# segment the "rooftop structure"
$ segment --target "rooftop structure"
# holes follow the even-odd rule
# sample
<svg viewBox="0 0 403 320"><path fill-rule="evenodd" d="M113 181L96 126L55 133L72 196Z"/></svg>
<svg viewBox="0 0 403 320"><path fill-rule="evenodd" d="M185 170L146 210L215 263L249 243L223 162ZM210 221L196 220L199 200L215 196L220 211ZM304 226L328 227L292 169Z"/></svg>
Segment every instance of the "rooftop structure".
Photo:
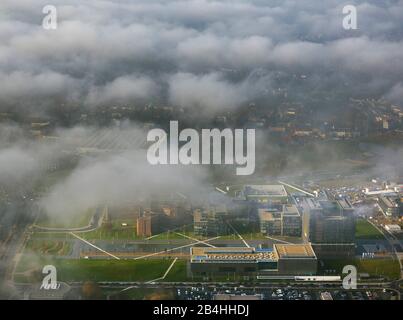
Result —
<svg viewBox="0 0 403 320"><path fill-rule="evenodd" d="M301 244L297 245L289 244L276 245L271 249L262 249L246 247L223 247L219 248L205 247L191 247L191 272L207 275L223 273L228 273L242 275L242 274L267 275L312 275L316 274L317 268L317 258L310 244Z"/></svg>
<svg viewBox="0 0 403 320"><path fill-rule="evenodd" d="M204 263L213 262L223 261L240 262L256 262L254 263L265 261L277 261L277 256L272 250L266 249L258 249L246 247L226 247L222 248L204 247L191 247L191 262L206 262Z"/></svg>
<svg viewBox="0 0 403 320"><path fill-rule="evenodd" d="M351 210L352 212L354 209L354 208L350 202L346 199L338 199L340 200L336 200L341 209L345 211Z"/></svg>
<svg viewBox="0 0 403 320"><path fill-rule="evenodd" d="M371 190L368 188L367 188L362 192L367 196L372 196L391 195L397 195L400 189L399 187L395 187L392 189L383 189Z"/></svg>
<svg viewBox="0 0 403 320"><path fill-rule="evenodd" d="M321 300L333 300L333 298L330 292L321 292L320 295Z"/></svg>
<svg viewBox="0 0 403 320"><path fill-rule="evenodd" d="M385 225L385 229L390 232L395 233L393 232L400 233L401 231L401 227L399 225L393 224L388 224L390 225Z"/></svg>
<svg viewBox="0 0 403 320"><path fill-rule="evenodd" d="M203 236L218 235L226 234L227 230L227 224L225 223L225 219L228 214L225 204L220 206L211 206L207 208L203 208L194 210L193 214L194 230L195 235L199 236Z"/></svg>
<svg viewBox="0 0 403 320"><path fill-rule="evenodd" d="M304 202L301 204L303 208L303 237L306 242L312 243L316 254L321 258L333 257L337 255L345 257L354 255L355 225L354 208L348 200L336 200L332 201L326 200L304 199Z"/></svg>
<svg viewBox="0 0 403 320"><path fill-rule="evenodd" d="M311 258L315 259L317 257L316 256L310 244L297 244L293 245L287 244L274 244L274 247L277 254L279 258L285 258L289 259L298 258Z"/></svg>
<svg viewBox="0 0 403 320"><path fill-rule="evenodd" d="M383 196L379 198L379 205L383 212L386 216L393 216L398 217L403 215L403 198L396 196Z"/></svg>
<svg viewBox="0 0 403 320"><path fill-rule="evenodd" d="M246 185L244 188L244 193L249 196L252 197L256 196L257 197L261 196L282 197L287 196L287 193L283 185Z"/></svg>
<svg viewBox="0 0 403 320"><path fill-rule="evenodd" d="M304 203L309 211L318 210L322 210L322 206L320 204L318 200L311 198L305 198L304 201Z"/></svg>
<svg viewBox="0 0 403 320"><path fill-rule="evenodd" d="M286 203L288 195L283 185L245 185L242 191L240 192L239 197L240 199L252 202L258 203L277 202Z"/></svg>
<svg viewBox="0 0 403 320"><path fill-rule="evenodd" d="M285 205L273 206L263 209L258 209L258 213L260 224L260 229L261 233L271 236L301 236L302 226L302 218L300 213L296 205L290 204Z"/></svg>

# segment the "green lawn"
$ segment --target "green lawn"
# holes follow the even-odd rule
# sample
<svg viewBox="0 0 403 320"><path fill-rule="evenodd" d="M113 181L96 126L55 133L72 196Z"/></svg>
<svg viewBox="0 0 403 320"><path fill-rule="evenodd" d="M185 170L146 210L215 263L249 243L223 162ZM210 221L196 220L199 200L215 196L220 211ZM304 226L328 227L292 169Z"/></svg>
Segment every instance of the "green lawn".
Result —
<svg viewBox="0 0 403 320"><path fill-rule="evenodd" d="M72 281L149 281L161 277L172 262L172 259L153 259L131 260L117 260L95 259L91 260L81 259L77 260L41 258L25 255L21 260L17 268L14 280L20 282L28 282L37 281L43 278L41 270L46 264L51 264L56 267L58 280L67 282Z"/></svg>
<svg viewBox="0 0 403 320"><path fill-rule="evenodd" d="M179 259L181 260L177 260L175 264L172 268L169 273L164 280L160 280L162 281L167 282L179 282L186 281L188 280L187 273L187 260Z"/></svg>
<svg viewBox="0 0 403 320"><path fill-rule="evenodd" d="M384 239L384 238L383 234L376 229L373 225L366 220L362 219L358 219L356 223L356 231L355 235L356 239L369 239L367 240L374 239Z"/></svg>
<svg viewBox="0 0 403 320"><path fill-rule="evenodd" d="M135 239L145 239L137 236L136 231L136 227L133 222L127 220L113 220L111 227L102 226L102 227L90 232L79 233L80 236L88 240L96 240L94 239L103 240L115 240L122 239L126 240ZM158 234L151 238L154 240L163 240L184 239L185 237L176 233L181 233L186 235L190 237L196 238L193 233L193 226L184 226L183 228L179 228L173 231L169 231ZM129 225L127 226L122 226L123 221Z"/></svg>
<svg viewBox="0 0 403 320"><path fill-rule="evenodd" d="M151 239L156 240L169 240L180 239L184 239L187 238L179 234L182 234L192 238L202 239L202 237L196 236L194 235L193 228L193 224L189 225L186 225L182 227L175 229L171 231L167 231L156 235Z"/></svg>
<svg viewBox="0 0 403 320"><path fill-rule="evenodd" d="M136 233L136 229L134 223L129 224L129 220L113 220L112 225L108 227L108 226L104 225L94 231L78 233L82 238L89 240L117 240L122 239L124 240L139 239ZM127 226L122 226L122 223L127 223Z"/></svg>
<svg viewBox="0 0 403 320"><path fill-rule="evenodd" d="M71 244L67 242L63 241L53 240L41 240L33 239L28 242L25 248L26 248L26 252L34 252L43 255L59 255L61 256L69 254L71 250Z"/></svg>
<svg viewBox="0 0 403 320"><path fill-rule="evenodd" d="M74 239L74 235L73 237L70 233L64 232L46 232L36 231L31 234L30 239L35 240L63 240Z"/></svg>
<svg viewBox="0 0 403 320"><path fill-rule="evenodd" d="M250 233L240 233L242 237L246 240L267 240L266 236L263 234L259 232L254 232ZM238 235L234 233L232 233L221 237L221 239L228 240L238 240L240 239Z"/></svg>
<svg viewBox="0 0 403 320"><path fill-rule="evenodd" d="M331 259L327 260L323 260L324 266L319 269L322 274L326 270L336 270L336 274L342 276L342 270L344 266L349 265L353 265L357 267L358 273L367 273L371 276L376 277L382 276L391 279L398 279L400 276L400 268L399 264L397 260L389 259L367 259L363 260L359 259Z"/></svg>

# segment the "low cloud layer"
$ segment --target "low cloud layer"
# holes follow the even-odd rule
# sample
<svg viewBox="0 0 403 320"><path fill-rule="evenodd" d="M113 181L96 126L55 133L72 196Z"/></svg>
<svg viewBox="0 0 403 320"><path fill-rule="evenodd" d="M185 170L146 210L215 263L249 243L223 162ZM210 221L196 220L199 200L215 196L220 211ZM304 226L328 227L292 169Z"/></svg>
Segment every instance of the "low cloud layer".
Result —
<svg viewBox="0 0 403 320"><path fill-rule="evenodd" d="M0 90L0 108L20 108L38 114L44 105L53 107L55 99L86 107L108 106L114 103L152 102L155 97L162 97L168 103L184 107L197 105L208 113L237 108L241 103L263 96L265 92L244 84L258 70L263 70L264 77L254 77L254 86L271 90L280 84L266 81L277 72L308 75L305 88L308 92L313 89L326 90L337 87L349 79L348 92L355 96L375 92L395 100L400 99L403 53L403 0L369 1L357 0L347 3L357 5L359 29L347 31L342 28L342 7L347 4L336 0L316 1L212 1L202 0L180 1L149 0L127 1L71 1L67 4L60 0L52 1L58 10L58 30L44 30L41 26L43 17L42 8L49 3L43 0L3 0L0 27L0 79L3 84ZM317 80L325 76L330 80L323 82Z"/></svg>
<svg viewBox="0 0 403 320"><path fill-rule="evenodd" d="M165 193L168 189L173 195L177 192L189 195L196 195L200 198L209 192L208 176L207 167L183 166L153 166L148 163L143 145L145 141L145 132L134 124L130 124L124 129L106 128L102 129L77 127L70 129L56 130L53 140L37 140L33 141L22 136L14 140L20 130L16 126L0 127L3 138L0 142L0 191L10 195L15 194L22 196L30 194L33 188L38 182L46 188L34 189L40 206L49 216L69 220L72 216L81 214L87 209L103 205L133 204L139 201L149 200L151 195ZM110 152L95 145L89 146L88 142L100 136L105 136L109 142L102 144L107 147L123 146L123 149ZM86 147L93 152L80 155L76 163L65 168L67 161ZM48 177L54 172L62 172L64 168L68 174L59 176L55 184L48 185ZM139 143L129 146L133 138L137 136ZM41 189L44 194L38 194Z"/></svg>
<svg viewBox="0 0 403 320"><path fill-rule="evenodd" d="M154 167L145 162L143 153L132 151L108 157L80 165L69 177L55 186L50 194L39 201L50 217L69 217L82 214L86 209L102 205L114 205L131 204L149 200L151 195L169 192L184 192L188 194L199 194L206 189L206 175L202 168L168 167Z"/></svg>

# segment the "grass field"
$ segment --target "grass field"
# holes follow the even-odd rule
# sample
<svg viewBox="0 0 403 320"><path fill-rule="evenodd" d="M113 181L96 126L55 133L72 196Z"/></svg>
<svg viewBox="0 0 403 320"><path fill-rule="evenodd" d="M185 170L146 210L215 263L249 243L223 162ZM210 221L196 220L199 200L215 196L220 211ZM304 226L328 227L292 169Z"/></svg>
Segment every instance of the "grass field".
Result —
<svg viewBox="0 0 403 320"><path fill-rule="evenodd" d="M324 273L326 269L327 270L335 270L337 275L342 275L342 270L344 266L349 265L353 265L357 267L358 273L367 273L373 277L377 277L381 276L386 277L390 279L398 279L400 276L400 268L399 264L397 260L389 259L368 259L364 260L358 259L333 259L331 260L323 260L324 266L320 268L320 272Z"/></svg>
<svg viewBox="0 0 403 320"><path fill-rule="evenodd" d="M46 232L36 231L31 234L30 239L35 240L66 240L75 238L69 233L65 232Z"/></svg>
<svg viewBox="0 0 403 320"><path fill-rule="evenodd" d="M381 232L380 232L370 223L366 220L362 219L358 219L356 223L356 239L384 239L384 237Z"/></svg>
<svg viewBox="0 0 403 320"><path fill-rule="evenodd" d="M82 238L89 240L96 240L94 239L103 240L117 240L121 239L125 240L138 239L136 232L136 229L132 222L130 225L127 220L119 220L117 219L112 221L112 223L109 227L105 225L93 231L87 232L83 232L79 234ZM127 223L127 226L122 226L122 223Z"/></svg>
<svg viewBox="0 0 403 320"><path fill-rule="evenodd" d="M156 235L151 239L158 240L162 240L160 239L169 240L178 239L182 239L187 238L179 234L187 235L186 236L199 239L203 239L202 238L194 235L193 230L193 225L187 225L173 230L171 231L167 231Z"/></svg>
<svg viewBox="0 0 403 320"><path fill-rule="evenodd" d="M26 246L26 251L31 252L37 253L43 255L59 255L61 256L69 254L71 250L71 244L67 242L62 241L50 240L35 240L35 239L29 241Z"/></svg>
<svg viewBox="0 0 403 320"><path fill-rule="evenodd" d="M17 267L14 279L17 282L33 282L38 281L43 278L41 271L43 267L48 264L54 265L57 270L57 276L59 281L129 281L149 281L161 277L172 262L172 259L114 260L98 259L90 260L82 259L78 260L58 259L53 259L42 257L33 257L29 255L24 255Z"/></svg>
<svg viewBox="0 0 403 320"><path fill-rule="evenodd" d="M175 264L172 268L169 273L163 281L166 282L179 282L186 281L188 280L187 273L187 260L177 260Z"/></svg>
<svg viewBox="0 0 403 320"><path fill-rule="evenodd" d="M242 221L234 221L230 223L234 229L246 240L263 240L267 239L264 234L261 233L258 225L253 223L250 223ZM229 234L222 237L222 239L231 239L235 240L240 238L238 236L230 227L228 228Z"/></svg>

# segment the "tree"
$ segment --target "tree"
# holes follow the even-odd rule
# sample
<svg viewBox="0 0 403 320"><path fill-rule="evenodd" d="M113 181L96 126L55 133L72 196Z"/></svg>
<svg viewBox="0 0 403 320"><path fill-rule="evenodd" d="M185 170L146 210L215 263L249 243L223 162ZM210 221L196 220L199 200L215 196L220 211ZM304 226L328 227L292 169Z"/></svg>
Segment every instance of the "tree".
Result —
<svg viewBox="0 0 403 320"><path fill-rule="evenodd" d="M82 294L84 299L91 300L101 299L102 296L100 287L94 282L91 281L87 281L83 284L82 289Z"/></svg>

